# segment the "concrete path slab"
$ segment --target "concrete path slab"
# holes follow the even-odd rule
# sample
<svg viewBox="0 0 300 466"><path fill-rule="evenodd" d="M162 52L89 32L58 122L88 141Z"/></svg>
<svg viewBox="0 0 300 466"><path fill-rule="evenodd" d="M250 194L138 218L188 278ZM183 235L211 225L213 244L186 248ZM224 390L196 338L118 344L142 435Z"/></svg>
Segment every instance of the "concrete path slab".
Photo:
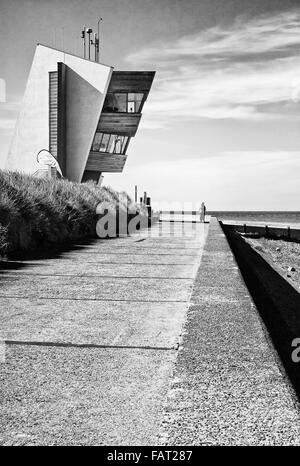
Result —
<svg viewBox="0 0 300 466"><path fill-rule="evenodd" d="M169 351L134 349L56 348L28 346L8 346L6 364L1 364L1 385L5 400L2 404L0 443L6 445L147 445L155 442L159 426L160 418L158 414L165 395L166 384L176 352Z"/></svg>
<svg viewBox="0 0 300 466"><path fill-rule="evenodd" d="M122 301L118 302L110 301L91 301L83 300L79 301L67 300L62 304L60 300L22 299L12 300L8 298L0 298L1 316L1 336L6 340L52 342L80 344L90 344L110 346L134 346L165 347L172 348L178 340L178 336L181 331L182 317L185 307L182 303L141 303Z"/></svg>
<svg viewBox="0 0 300 466"><path fill-rule="evenodd" d="M100 277L86 277L82 276L78 277L46 276L13 276L10 274L7 276L2 276L0 287L0 297L10 297L15 298L20 297L52 299L67 299L120 300L145 301L181 301L186 302L189 298L192 288L192 281L189 279L175 279L171 280L159 278L122 278L114 277L110 278ZM159 284L159 293L157 293L157 287Z"/></svg>
<svg viewBox="0 0 300 466"><path fill-rule="evenodd" d="M79 268L76 260L73 262L69 261L67 271L65 265L64 261L55 264L55 273L53 269L54 262L52 260L34 261L23 264L18 268L12 264L10 269L4 271L4 275L29 275L34 277L39 275L56 276L71 276L108 277L163 278L169 279L178 278L185 278L194 279L195 270L198 266L198 262L193 266L190 264L174 264L164 265L158 264L154 267L150 264L139 264L135 263L129 264L121 264L101 263L102 264L82 262ZM1 270L0 275L1 278Z"/></svg>
<svg viewBox="0 0 300 466"><path fill-rule="evenodd" d="M93 263L91 264L110 263L115 265L122 264L144 264L146 263L156 265L192 265L197 263L197 256L189 254L187 255L177 255L174 253L168 255L154 254L137 254L135 253L131 254L107 253L95 254L91 251L86 253L82 253L65 255L62 257L67 261L75 261L78 263Z"/></svg>

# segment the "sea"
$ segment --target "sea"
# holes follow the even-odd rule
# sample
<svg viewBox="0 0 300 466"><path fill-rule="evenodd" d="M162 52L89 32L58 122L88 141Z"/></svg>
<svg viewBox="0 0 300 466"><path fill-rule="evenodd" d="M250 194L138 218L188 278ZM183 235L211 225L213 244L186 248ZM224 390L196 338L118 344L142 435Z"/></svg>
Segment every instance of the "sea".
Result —
<svg viewBox="0 0 300 466"><path fill-rule="evenodd" d="M210 216L216 217L224 223L229 224L243 224L276 226L296 228L300 228L300 211L206 211L206 219L209 220ZM195 216L187 213L183 216L180 213L171 215L164 213L160 218L167 221L170 220L180 221L184 219L186 221L191 221L195 220ZM197 221L199 215L197 211Z"/></svg>

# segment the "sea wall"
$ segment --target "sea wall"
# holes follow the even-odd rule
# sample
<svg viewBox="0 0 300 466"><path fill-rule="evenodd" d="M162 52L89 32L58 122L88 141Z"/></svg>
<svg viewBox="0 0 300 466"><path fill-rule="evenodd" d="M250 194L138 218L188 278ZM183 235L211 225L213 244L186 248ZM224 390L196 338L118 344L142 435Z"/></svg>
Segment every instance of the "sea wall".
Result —
<svg viewBox="0 0 300 466"><path fill-rule="evenodd" d="M285 226L287 227L281 226L263 225L245 224L228 224L224 223L225 228L226 226L226 231L234 231L239 232L244 234L255 235L259 237L276 238L291 240L300 240L300 229L295 227Z"/></svg>
<svg viewBox="0 0 300 466"><path fill-rule="evenodd" d="M267 260L259 251L255 249L248 243L244 239L234 228L223 225L223 229L249 291L271 337L275 348L280 356L281 360L298 396L300 396L300 376L299 365L292 360L293 344L294 339L300 338L300 295L298 291L277 267L272 262Z"/></svg>

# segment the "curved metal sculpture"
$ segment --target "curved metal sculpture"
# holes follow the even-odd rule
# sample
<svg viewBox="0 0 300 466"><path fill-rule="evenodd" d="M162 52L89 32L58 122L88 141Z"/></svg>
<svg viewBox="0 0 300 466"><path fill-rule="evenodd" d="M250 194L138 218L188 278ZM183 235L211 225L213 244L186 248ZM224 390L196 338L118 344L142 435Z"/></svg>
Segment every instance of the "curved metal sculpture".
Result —
<svg viewBox="0 0 300 466"><path fill-rule="evenodd" d="M57 172L59 173L61 177L63 177L62 172L59 165L57 160L56 159L51 153L49 150L43 149L39 151L37 155L37 162L40 164L52 167L52 168L56 168Z"/></svg>

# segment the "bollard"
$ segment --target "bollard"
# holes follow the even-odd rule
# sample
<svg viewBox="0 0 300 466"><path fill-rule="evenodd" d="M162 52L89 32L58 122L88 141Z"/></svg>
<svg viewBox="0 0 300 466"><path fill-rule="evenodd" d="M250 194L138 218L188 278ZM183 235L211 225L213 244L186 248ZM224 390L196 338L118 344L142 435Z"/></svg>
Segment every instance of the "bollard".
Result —
<svg viewBox="0 0 300 466"><path fill-rule="evenodd" d="M138 188L136 184L135 186L135 203L137 203L138 197Z"/></svg>
<svg viewBox="0 0 300 466"><path fill-rule="evenodd" d="M245 224L243 225L244 229L244 232L246 235L247 231L247 225Z"/></svg>
<svg viewBox="0 0 300 466"><path fill-rule="evenodd" d="M152 212L151 203L151 199L150 197L146 197L146 203L148 215L148 227L150 227L152 222Z"/></svg>
<svg viewBox="0 0 300 466"><path fill-rule="evenodd" d="M267 224L265 227L265 232L267 239L269 236L269 228Z"/></svg>

